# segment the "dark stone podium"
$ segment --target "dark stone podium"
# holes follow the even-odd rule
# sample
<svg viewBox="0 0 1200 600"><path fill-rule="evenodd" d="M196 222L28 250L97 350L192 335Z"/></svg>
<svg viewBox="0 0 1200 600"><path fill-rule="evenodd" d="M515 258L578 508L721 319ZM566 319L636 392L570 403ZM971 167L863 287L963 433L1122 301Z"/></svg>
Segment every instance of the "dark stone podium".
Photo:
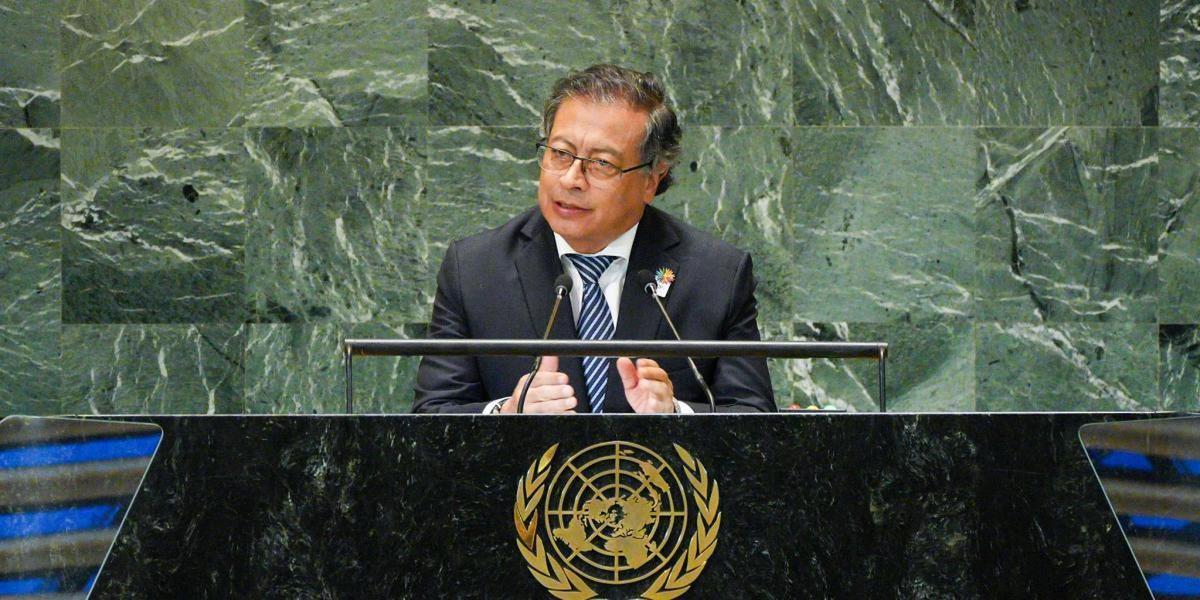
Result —
<svg viewBox="0 0 1200 600"><path fill-rule="evenodd" d="M522 417L447 416L132 417L162 425L164 440L95 588L100 598L372 598L433 597L525 598L550 597L519 550L515 506L519 483L557 443L551 472L572 454L593 445L619 441L654 452L683 472L676 445L687 450L719 487L720 524L714 551L684 597L723 598L974 598L1149 598L1146 588L1077 437L1080 425L1137 416L1077 413L882 415L827 414ZM592 586L607 597L637 596L654 576L623 587ZM547 548L555 541L539 526Z"/></svg>

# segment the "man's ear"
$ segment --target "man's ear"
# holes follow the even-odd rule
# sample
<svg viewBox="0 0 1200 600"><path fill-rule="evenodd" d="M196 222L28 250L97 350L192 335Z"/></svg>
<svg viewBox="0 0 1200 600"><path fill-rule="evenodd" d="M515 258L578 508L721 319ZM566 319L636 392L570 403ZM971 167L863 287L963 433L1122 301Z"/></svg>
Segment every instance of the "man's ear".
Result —
<svg viewBox="0 0 1200 600"><path fill-rule="evenodd" d="M671 166L669 163L660 163L655 164L652 168L651 175L648 182L649 196L645 204L650 204L656 196L658 186L666 175Z"/></svg>

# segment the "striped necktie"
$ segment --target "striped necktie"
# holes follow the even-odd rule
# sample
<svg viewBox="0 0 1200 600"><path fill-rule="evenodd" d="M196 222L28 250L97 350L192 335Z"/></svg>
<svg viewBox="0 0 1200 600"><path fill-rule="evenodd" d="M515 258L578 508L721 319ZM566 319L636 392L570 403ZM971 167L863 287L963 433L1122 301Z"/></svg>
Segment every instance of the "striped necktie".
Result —
<svg viewBox="0 0 1200 600"><path fill-rule="evenodd" d="M581 340L610 340L615 333L611 312L598 283L599 278L617 257L604 255L596 256L588 256L577 254L566 254L579 272L584 285L582 296L582 305L577 327ZM602 413L611 357L587 356L582 359L585 382L593 413Z"/></svg>

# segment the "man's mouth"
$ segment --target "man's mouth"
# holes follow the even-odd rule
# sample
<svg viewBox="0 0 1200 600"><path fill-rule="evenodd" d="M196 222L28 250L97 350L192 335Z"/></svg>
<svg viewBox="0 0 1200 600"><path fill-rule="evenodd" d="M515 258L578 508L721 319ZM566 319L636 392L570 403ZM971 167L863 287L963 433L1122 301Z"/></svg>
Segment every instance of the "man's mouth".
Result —
<svg viewBox="0 0 1200 600"><path fill-rule="evenodd" d="M581 206L576 205L559 201L554 201L554 203L559 210L567 214L581 214L590 210Z"/></svg>

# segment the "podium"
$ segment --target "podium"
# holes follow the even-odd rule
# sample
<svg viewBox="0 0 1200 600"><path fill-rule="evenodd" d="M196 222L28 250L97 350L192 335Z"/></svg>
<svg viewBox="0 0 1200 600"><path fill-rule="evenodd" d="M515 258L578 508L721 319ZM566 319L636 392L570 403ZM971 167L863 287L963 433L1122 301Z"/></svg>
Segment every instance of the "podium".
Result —
<svg viewBox="0 0 1200 600"><path fill-rule="evenodd" d="M816 598L952 597L1149 598L1147 589L1078 439L1080 425L1145 417L1128 414L783 414L754 415L462 416L141 416L121 419L154 422L163 428L163 441L95 587L96 598L195 598L416 597L503 598L575 597Z"/></svg>

